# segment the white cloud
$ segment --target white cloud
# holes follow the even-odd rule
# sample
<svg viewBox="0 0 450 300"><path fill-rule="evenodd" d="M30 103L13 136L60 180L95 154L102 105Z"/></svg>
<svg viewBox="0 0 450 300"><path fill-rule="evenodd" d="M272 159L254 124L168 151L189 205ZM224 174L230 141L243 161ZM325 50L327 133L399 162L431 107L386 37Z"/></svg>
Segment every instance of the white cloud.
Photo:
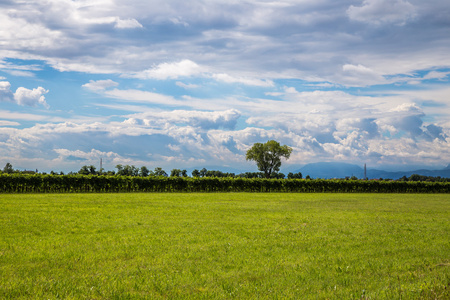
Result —
<svg viewBox="0 0 450 300"><path fill-rule="evenodd" d="M159 79L157 80L176 79L182 77L190 77L194 76L211 77L218 81L229 83L239 83L250 86L269 87L273 87L274 85L273 81L267 79L263 79L244 77L234 77L224 73L216 74L207 72L206 68L205 68L190 60L185 59L181 61L173 63L162 63L150 69L137 73L126 75L127 76L143 79ZM198 87L195 85L185 85L181 82L177 82L177 85L186 88L191 88Z"/></svg>
<svg viewBox="0 0 450 300"><path fill-rule="evenodd" d="M20 124L20 123L12 121L10 121L0 120L0 127L7 126L19 126Z"/></svg>
<svg viewBox="0 0 450 300"><path fill-rule="evenodd" d="M195 89L200 87L200 85L194 84L186 84L182 82L178 82L180 81L176 82L176 85L185 89Z"/></svg>
<svg viewBox="0 0 450 300"><path fill-rule="evenodd" d="M144 113L140 113L131 115L130 118L125 121L129 124L138 125L166 127L172 124L184 124L205 129L215 129L221 127L229 129L234 129L238 120L241 116L240 112L234 109L223 111L215 111L211 112L205 111L195 111L179 110L159 112L151 111Z"/></svg>
<svg viewBox="0 0 450 300"><path fill-rule="evenodd" d="M450 72L444 72L432 71L428 73L422 78L426 80L433 79L438 79L442 80L447 78L450 74Z"/></svg>
<svg viewBox="0 0 450 300"><path fill-rule="evenodd" d="M123 20L119 18L117 18L116 23L114 26L115 28L124 29L141 28L144 26L135 19L127 19Z"/></svg>
<svg viewBox="0 0 450 300"><path fill-rule="evenodd" d="M27 113L13 112L5 110L0 110L0 114L3 119L16 120L35 121L42 121L46 119L48 118L46 117L41 115L29 114Z"/></svg>
<svg viewBox="0 0 450 300"><path fill-rule="evenodd" d="M108 80L96 80L98 81L91 80L87 83L82 86L83 87L89 90L96 92L102 91L108 88L118 86L119 84L110 79L106 79Z"/></svg>
<svg viewBox="0 0 450 300"><path fill-rule="evenodd" d="M342 73L342 77L336 79L341 84L349 86L369 86L371 85L387 83L387 82L382 75L371 69L360 64L359 65L345 64L342 68L343 72Z"/></svg>
<svg viewBox="0 0 450 300"><path fill-rule="evenodd" d="M187 22L183 21L176 17L172 17L174 18L170 18L170 21L177 25L181 25L185 27L187 27L190 25Z"/></svg>
<svg viewBox="0 0 450 300"><path fill-rule="evenodd" d="M132 74L130 76L143 79L156 79L161 80L172 79L176 79L182 77L188 77L198 75L202 72L202 67L190 60L185 59L178 62L172 63L162 63L150 69L148 69L138 73Z"/></svg>
<svg viewBox="0 0 450 300"><path fill-rule="evenodd" d="M145 91L131 89L129 90L124 90L115 89L111 90L106 90L103 95L108 97L122 100L127 101L136 102L149 103L173 106L177 106L185 104L181 101L176 99L171 96Z"/></svg>
<svg viewBox="0 0 450 300"><path fill-rule="evenodd" d="M255 78L235 77L231 76L227 74L215 74L211 77L219 81L222 81L228 83L240 83L246 85L252 86L267 87L273 87L274 83L270 80L263 80Z"/></svg>
<svg viewBox="0 0 450 300"><path fill-rule="evenodd" d="M34 16L35 16L36 12L27 12L33 15L33 17L29 16L22 16L22 14L27 14L26 10L23 11L11 9L0 11L0 18L2 21L2 25L0 28L0 35L2 38L2 45L7 47L6 49L16 50L27 49L32 50L43 49L47 49L47 47L52 47L57 48L59 43L66 41L62 32L51 30L44 25L33 21Z"/></svg>
<svg viewBox="0 0 450 300"><path fill-rule="evenodd" d="M53 151L57 153L61 159L67 159L67 157L73 157L73 159L86 160L93 161L97 161L101 158L106 158L110 159L119 158L121 157L117 153L109 152L105 152L94 149L91 149L91 151L87 152L79 150L59 149L53 149Z"/></svg>
<svg viewBox="0 0 450 300"><path fill-rule="evenodd" d="M6 70L4 71L13 76L22 77L34 77L35 75L35 74L29 71L13 70Z"/></svg>
<svg viewBox="0 0 450 300"><path fill-rule="evenodd" d="M417 106L416 104L412 103L404 103L390 110L390 112L410 113L416 114L423 115L423 113L422 109Z"/></svg>
<svg viewBox="0 0 450 300"><path fill-rule="evenodd" d="M5 81L0 81L0 101L12 101L13 94L12 93L10 89L11 85L9 82Z"/></svg>
<svg viewBox="0 0 450 300"><path fill-rule="evenodd" d="M415 7L407 1L403 0L365 0L362 6L357 7L352 5L348 8L347 13L350 19L362 22L366 22L376 24L390 23L404 25L406 21L414 17L416 13Z"/></svg>
<svg viewBox="0 0 450 300"><path fill-rule="evenodd" d="M32 90L23 87L19 87L14 94L10 89L11 85L8 81L0 81L0 101L16 101L18 105L25 106L37 106L38 104L42 105L47 108L49 107L45 100L44 94L48 93L48 91L41 87L36 88Z"/></svg>
<svg viewBox="0 0 450 300"><path fill-rule="evenodd" d="M47 108L49 107L45 100L44 94L48 93L48 91L41 87L36 88L32 90L27 89L23 87L19 87L14 94L14 100L20 105L33 106L37 106L38 104L42 105Z"/></svg>
<svg viewBox="0 0 450 300"><path fill-rule="evenodd" d="M134 102L160 104L172 106L183 105L183 102L174 98L171 96L145 91L133 89L125 90L121 90L116 88L110 89L111 87L115 87L119 85L118 83L112 80L108 79L109 80L100 80L96 81L90 80L90 82L83 85L82 87L106 97L120 100L130 102ZM142 108L135 106L131 106L127 108L123 106L109 105L109 107L118 109L129 110L142 110ZM99 105L104 107L107 105Z"/></svg>

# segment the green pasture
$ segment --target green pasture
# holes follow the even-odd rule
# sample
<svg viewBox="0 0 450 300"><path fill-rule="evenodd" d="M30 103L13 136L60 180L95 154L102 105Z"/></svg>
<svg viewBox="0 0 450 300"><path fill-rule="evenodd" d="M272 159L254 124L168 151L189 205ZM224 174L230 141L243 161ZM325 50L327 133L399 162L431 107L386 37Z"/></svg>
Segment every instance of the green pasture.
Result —
<svg viewBox="0 0 450 300"><path fill-rule="evenodd" d="M137 193L129 194L0 194L0 299L450 299L450 197L446 194L316 194L202 193Z"/></svg>

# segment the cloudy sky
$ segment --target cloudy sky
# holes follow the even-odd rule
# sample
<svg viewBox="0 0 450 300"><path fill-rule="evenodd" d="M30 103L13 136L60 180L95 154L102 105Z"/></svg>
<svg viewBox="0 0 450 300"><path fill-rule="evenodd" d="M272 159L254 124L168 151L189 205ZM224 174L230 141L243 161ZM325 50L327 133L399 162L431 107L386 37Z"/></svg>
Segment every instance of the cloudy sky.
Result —
<svg viewBox="0 0 450 300"><path fill-rule="evenodd" d="M102 157L104 169L111 170L118 164L183 169L219 166L251 171L256 170L253 163L245 161L245 151L254 143L274 139L293 148L291 159L282 165L282 171L309 163L326 161L347 162L379 168L445 167L450 161L450 8L448 0L191 0L19 0L0 0L0 168L9 161L15 168L44 171L78 171L82 165L98 164Z"/></svg>

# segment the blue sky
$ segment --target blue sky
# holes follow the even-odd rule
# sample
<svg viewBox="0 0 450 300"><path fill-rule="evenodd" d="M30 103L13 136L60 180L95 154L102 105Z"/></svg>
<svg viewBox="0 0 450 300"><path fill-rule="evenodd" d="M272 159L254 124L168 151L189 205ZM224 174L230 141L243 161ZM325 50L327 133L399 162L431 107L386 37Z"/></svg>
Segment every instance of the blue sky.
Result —
<svg viewBox="0 0 450 300"><path fill-rule="evenodd" d="M362 0L206 1L105 0L79 1L58 0L38 1L6 1L0 2L0 163L11 162L15 168L45 171L78 171L82 165L98 165L102 157L104 169L113 170L117 164L184 169L218 166L254 171L254 163L245 161L245 152L254 143L274 139L293 148L293 154L281 169L294 169L310 162L333 161L368 165L373 168L406 169L421 167L443 168L450 162L450 6L447 0Z"/></svg>

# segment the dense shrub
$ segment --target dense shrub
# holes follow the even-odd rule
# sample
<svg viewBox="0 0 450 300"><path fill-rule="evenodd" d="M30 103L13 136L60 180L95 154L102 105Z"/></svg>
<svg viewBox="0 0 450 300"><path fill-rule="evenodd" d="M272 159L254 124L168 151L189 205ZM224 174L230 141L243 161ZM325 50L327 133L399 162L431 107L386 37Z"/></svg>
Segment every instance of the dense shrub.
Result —
<svg viewBox="0 0 450 300"><path fill-rule="evenodd" d="M123 176L67 175L17 174L8 174L2 173L0 177L0 193L61 193L84 192L329 192L364 193L450 193L450 182L422 182L400 181L374 181L352 180L330 180L318 179L314 180L294 179L278 179L227 177L220 178L214 177L173 177L155 176L145 177Z"/></svg>

